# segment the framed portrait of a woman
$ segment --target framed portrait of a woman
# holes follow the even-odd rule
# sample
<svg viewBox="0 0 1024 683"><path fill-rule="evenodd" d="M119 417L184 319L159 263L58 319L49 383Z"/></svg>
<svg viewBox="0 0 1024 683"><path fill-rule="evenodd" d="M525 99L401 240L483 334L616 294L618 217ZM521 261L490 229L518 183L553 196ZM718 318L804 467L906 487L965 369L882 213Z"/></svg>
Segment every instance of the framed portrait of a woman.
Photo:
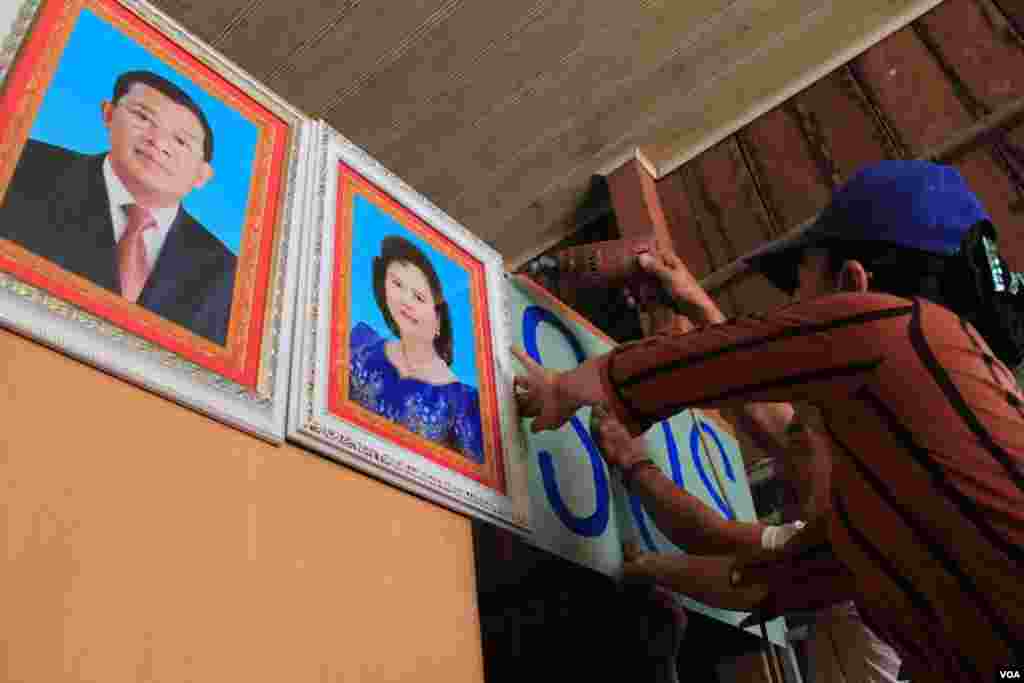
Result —
<svg viewBox="0 0 1024 683"><path fill-rule="evenodd" d="M0 323L35 339L202 412L275 442L284 439L291 319L308 147L304 137L311 124L295 109L149 4L135 0L30 0L23 5L0 49Z"/></svg>
<svg viewBox="0 0 1024 683"><path fill-rule="evenodd" d="M521 431L513 415L504 301L506 282L501 256L339 134L318 123L314 197L308 222L313 227L305 243L296 340L299 356L295 364L288 438L454 509L520 530L528 527Z"/></svg>

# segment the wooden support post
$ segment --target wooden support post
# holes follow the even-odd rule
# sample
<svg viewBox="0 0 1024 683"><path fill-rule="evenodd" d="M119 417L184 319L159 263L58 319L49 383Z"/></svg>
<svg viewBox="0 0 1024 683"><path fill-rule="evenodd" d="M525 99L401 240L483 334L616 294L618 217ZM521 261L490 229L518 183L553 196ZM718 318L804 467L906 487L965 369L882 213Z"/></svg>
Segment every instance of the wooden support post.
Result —
<svg viewBox="0 0 1024 683"><path fill-rule="evenodd" d="M665 248L671 249L673 244L665 214L660 202L654 177L636 157L623 164L606 176L620 235L624 238L636 238L652 236ZM687 319L666 306L656 306L640 314L641 324L645 335L662 332L691 330L695 326Z"/></svg>

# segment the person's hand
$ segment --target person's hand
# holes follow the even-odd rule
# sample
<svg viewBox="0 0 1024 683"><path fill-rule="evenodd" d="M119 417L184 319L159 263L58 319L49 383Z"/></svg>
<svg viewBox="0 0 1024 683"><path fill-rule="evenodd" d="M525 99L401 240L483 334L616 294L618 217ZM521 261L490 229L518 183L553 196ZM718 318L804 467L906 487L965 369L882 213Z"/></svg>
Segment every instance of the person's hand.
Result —
<svg viewBox="0 0 1024 683"><path fill-rule="evenodd" d="M650 458L642 437L633 438L622 424L617 420L602 406L593 406L590 422L590 430L598 449L606 463L621 470L627 468L633 463Z"/></svg>
<svg viewBox="0 0 1024 683"><path fill-rule="evenodd" d="M631 541L623 542L623 579L637 581L642 580L651 581L648 577L641 572L641 562L639 562L644 555L638 543Z"/></svg>
<svg viewBox="0 0 1024 683"><path fill-rule="evenodd" d="M654 554L644 552L635 541L626 541L622 545L623 555L622 580L626 583L635 584L649 584L651 591L651 598L673 614L675 625L679 631L677 635L681 637L688 623L688 617L686 611L675 598L671 590L657 584L647 564L648 558L654 558Z"/></svg>
<svg viewBox="0 0 1024 683"><path fill-rule="evenodd" d="M535 362L529 355L514 346L510 351L525 369L525 375L515 375L513 388L521 416L535 418L531 426L531 432L557 429L567 422L581 406L569 396L562 386L561 373L547 369Z"/></svg>
<svg viewBox="0 0 1024 683"><path fill-rule="evenodd" d="M656 241L650 251L641 254L636 258L641 268L657 277L668 294L686 317L699 323L717 322L721 315L713 301L686 266L670 248Z"/></svg>

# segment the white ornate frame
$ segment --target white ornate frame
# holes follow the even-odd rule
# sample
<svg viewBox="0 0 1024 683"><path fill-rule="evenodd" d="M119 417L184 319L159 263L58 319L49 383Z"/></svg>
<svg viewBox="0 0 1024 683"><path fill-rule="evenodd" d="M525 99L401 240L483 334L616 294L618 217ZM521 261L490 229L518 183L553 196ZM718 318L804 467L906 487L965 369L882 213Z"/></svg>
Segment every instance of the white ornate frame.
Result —
<svg viewBox="0 0 1024 683"><path fill-rule="evenodd" d="M314 135L316 160L308 222L312 227L304 241L299 290L299 315L296 326L296 347L288 422L288 437L330 458L352 466L447 507L521 533L528 531L529 504L525 468L525 442L520 420L514 407L505 292L508 282L501 256L363 151L322 122L316 122ZM343 162L389 195L392 199L484 264L487 302L493 347L495 384L504 464L505 494L330 413L328 402L332 297L339 162Z"/></svg>
<svg viewBox="0 0 1024 683"><path fill-rule="evenodd" d="M273 443L284 441L288 378L300 237L307 192L309 148L307 117L157 9L143 0L114 0L287 124L291 130L282 171L282 187L274 233L256 389L243 386L155 343L130 333L107 320L6 273L0 273L0 324L94 366ZM20 46L30 34L34 21L47 0L27 0L22 6L9 33L0 45L0 90L16 62Z"/></svg>

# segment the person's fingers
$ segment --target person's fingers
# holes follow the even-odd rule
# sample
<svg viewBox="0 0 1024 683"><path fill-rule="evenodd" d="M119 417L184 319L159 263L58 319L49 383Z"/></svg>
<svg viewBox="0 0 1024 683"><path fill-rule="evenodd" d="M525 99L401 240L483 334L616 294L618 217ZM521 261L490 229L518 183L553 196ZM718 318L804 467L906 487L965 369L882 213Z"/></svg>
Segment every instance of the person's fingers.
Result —
<svg viewBox="0 0 1024 683"><path fill-rule="evenodd" d="M641 554L641 550L639 544L633 541L628 541L623 544L623 553L625 561L631 562L638 558Z"/></svg>
<svg viewBox="0 0 1024 683"><path fill-rule="evenodd" d="M526 368L528 372L532 374L536 371L541 369L541 366L538 364L524 351L515 346L511 346L510 350L513 356Z"/></svg>
<svg viewBox="0 0 1024 683"><path fill-rule="evenodd" d="M517 402L518 403L519 411L522 417L531 418L536 417L540 412L539 404L534 400L528 396L521 396Z"/></svg>
<svg viewBox="0 0 1024 683"><path fill-rule="evenodd" d="M539 393L542 386L547 380L547 371L529 355L525 352L518 348L512 346L512 352L515 358L518 359L526 371L526 375L520 375L521 382L530 393Z"/></svg>
<svg viewBox="0 0 1024 683"><path fill-rule="evenodd" d="M661 253L664 267L669 270L675 270L680 263L681 263L676 255L670 251L666 250Z"/></svg>
<svg viewBox="0 0 1024 683"><path fill-rule="evenodd" d="M672 247L672 246L659 239L655 241L655 252L662 268L669 271L674 270L682 263Z"/></svg>
<svg viewBox="0 0 1024 683"><path fill-rule="evenodd" d="M531 390L533 386L528 377L516 376L513 381L514 395L521 417L534 417L540 413L540 406L538 401L535 397L535 392Z"/></svg>
<svg viewBox="0 0 1024 683"><path fill-rule="evenodd" d="M671 252L660 248L649 254L643 254L638 257L638 261L642 269L646 272L654 275L660 279L663 283L670 283L672 276L672 272L675 268L674 262L671 259Z"/></svg>

